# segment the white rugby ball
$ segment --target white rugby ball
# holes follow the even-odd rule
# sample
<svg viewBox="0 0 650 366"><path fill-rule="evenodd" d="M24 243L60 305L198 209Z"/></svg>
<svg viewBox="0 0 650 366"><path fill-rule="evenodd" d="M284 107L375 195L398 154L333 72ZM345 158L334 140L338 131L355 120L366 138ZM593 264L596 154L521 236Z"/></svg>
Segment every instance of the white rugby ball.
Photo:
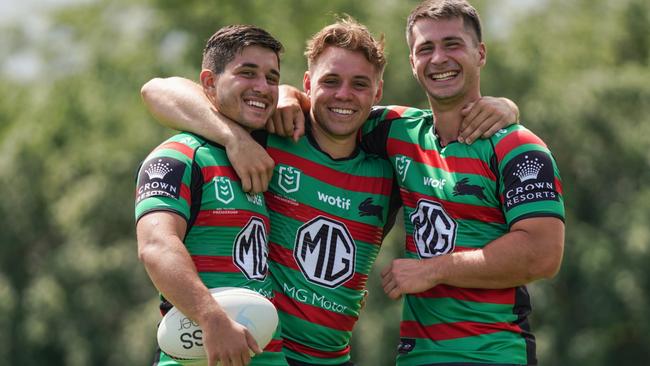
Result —
<svg viewBox="0 0 650 366"><path fill-rule="evenodd" d="M262 349L270 342L278 324L278 316L274 305L265 297L254 291L242 288L228 287L210 289L213 297L230 318L246 327ZM206 356L203 346L202 330L197 324L180 312L177 308L173 306L163 318L158 327L157 338L160 349L176 360L186 365L199 365L205 363Z"/></svg>

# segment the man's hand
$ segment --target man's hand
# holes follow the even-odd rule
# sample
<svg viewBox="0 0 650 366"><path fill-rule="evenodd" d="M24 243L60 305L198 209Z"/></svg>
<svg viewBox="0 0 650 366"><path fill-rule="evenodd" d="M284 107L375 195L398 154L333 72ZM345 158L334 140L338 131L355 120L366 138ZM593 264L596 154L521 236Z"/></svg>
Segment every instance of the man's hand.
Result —
<svg viewBox="0 0 650 366"><path fill-rule="evenodd" d="M287 85L280 85L279 90L279 98L276 110L267 123L266 128L271 133L286 137L292 137L295 142L305 133L305 120L304 116L310 109L310 100L306 94L294 87Z"/></svg>
<svg viewBox="0 0 650 366"><path fill-rule="evenodd" d="M298 141L299 138L305 134L305 124L304 113L298 100L289 96L278 101L276 110L267 123L266 127L268 132L285 137L292 137L293 141Z"/></svg>
<svg viewBox="0 0 650 366"><path fill-rule="evenodd" d="M465 106L461 112L464 118L461 124L458 141L464 143L470 144L478 138L488 138L495 134L498 130L507 126L518 122L519 116L519 111L517 105L507 98L484 97Z"/></svg>
<svg viewBox="0 0 650 366"><path fill-rule="evenodd" d="M272 176L275 163L263 147L253 140L250 134L242 134L236 142L225 146L228 158L240 180L244 191L250 193L260 193L266 191Z"/></svg>
<svg viewBox="0 0 650 366"><path fill-rule="evenodd" d="M219 361L221 366L244 366L249 364L251 359L251 350L256 354L262 353L262 351L253 337L245 327L232 320L227 315L202 323L201 327L203 331L203 340L209 366L216 366Z"/></svg>
<svg viewBox="0 0 650 366"><path fill-rule="evenodd" d="M437 284L433 278L431 268L433 264L430 262L436 258L424 259L426 260L408 259L396 259L392 261L390 265L383 269L381 273L382 279L382 285L385 292L390 298L395 300L400 298L404 294L410 294L423 292L433 287Z"/></svg>

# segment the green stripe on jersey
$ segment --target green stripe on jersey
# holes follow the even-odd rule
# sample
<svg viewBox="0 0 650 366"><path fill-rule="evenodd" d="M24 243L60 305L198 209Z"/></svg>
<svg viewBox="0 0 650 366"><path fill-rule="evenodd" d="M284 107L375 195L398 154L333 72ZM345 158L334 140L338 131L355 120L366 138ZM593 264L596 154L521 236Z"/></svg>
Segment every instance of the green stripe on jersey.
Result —
<svg viewBox="0 0 650 366"><path fill-rule="evenodd" d="M415 347L408 354L397 354L397 366L429 365L439 363L474 363L478 365L487 363L500 364L527 365L525 339L508 332L498 332L490 334L450 340L436 341L419 338L415 339Z"/></svg>

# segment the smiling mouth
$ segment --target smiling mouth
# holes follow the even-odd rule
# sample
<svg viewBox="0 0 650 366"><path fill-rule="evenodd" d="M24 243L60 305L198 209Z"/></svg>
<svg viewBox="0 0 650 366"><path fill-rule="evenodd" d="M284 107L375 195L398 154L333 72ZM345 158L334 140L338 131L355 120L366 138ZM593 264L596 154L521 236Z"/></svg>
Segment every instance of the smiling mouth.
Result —
<svg viewBox="0 0 650 366"><path fill-rule="evenodd" d="M350 109L340 108L329 108L329 110L337 114L346 115L350 115L354 113L354 110Z"/></svg>
<svg viewBox="0 0 650 366"><path fill-rule="evenodd" d="M257 101L247 100L249 101L245 101L246 104L252 107L260 109L266 109L267 105L265 103Z"/></svg>
<svg viewBox="0 0 650 366"><path fill-rule="evenodd" d="M435 81L443 81L450 80L457 76L460 73L457 71L447 71L449 72L438 73L434 73L430 75L430 78Z"/></svg>

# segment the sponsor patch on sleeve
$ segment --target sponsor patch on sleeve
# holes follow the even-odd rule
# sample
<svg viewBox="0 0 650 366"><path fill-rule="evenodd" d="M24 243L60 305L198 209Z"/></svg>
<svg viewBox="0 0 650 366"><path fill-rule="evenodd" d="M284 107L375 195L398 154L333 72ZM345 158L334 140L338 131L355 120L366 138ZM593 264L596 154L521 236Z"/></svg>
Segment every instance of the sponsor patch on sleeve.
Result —
<svg viewBox="0 0 650 366"><path fill-rule="evenodd" d="M511 159L506 165L503 172L504 182L504 204L506 212L519 205L533 202L544 201L558 201L559 199L555 182L553 163L549 155L540 151L530 151L518 155Z"/></svg>
<svg viewBox="0 0 650 366"><path fill-rule="evenodd" d="M179 198L183 176L186 166L183 162L174 158L164 157L150 159L144 163L139 172L136 199L136 204L145 199L151 197L167 197L177 199Z"/></svg>

